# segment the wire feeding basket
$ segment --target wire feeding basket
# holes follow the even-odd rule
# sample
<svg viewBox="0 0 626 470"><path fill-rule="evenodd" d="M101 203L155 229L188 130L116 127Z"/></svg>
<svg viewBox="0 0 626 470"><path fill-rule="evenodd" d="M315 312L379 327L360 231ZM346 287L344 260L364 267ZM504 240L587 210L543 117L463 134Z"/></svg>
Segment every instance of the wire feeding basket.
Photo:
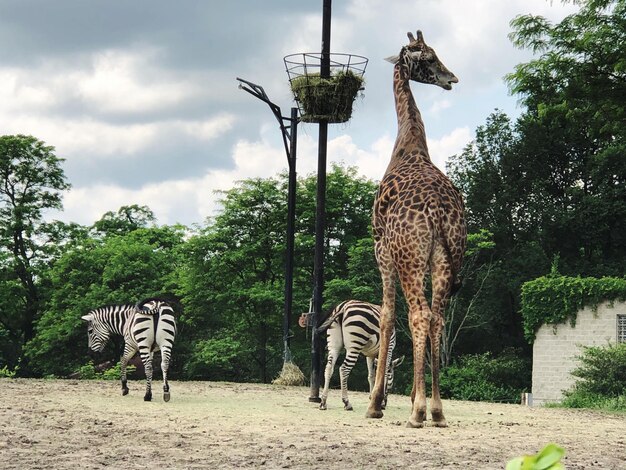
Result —
<svg viewBox="0 0 626 470"><path fill-rule="evenodd" d="M364 89L364 81L363 77L368 61L365 57L349 54L330 54L330 78L321 78L320 74L322 53L299 53L285 56L284 61L291 88L300 111L302 122L318 122L339 123L346 122L351 118L353 103L359 92Z"/></svg>

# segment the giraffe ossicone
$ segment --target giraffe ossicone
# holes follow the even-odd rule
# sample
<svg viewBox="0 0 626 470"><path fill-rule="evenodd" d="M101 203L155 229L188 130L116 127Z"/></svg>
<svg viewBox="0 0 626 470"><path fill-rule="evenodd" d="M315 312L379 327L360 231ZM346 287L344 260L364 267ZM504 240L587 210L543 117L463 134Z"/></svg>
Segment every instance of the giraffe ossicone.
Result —
<svg viewBox="0 0 626 470"><path fill-rule="evenodd" d="M408 32L409 44L402 47L398 55L388 59L394 64L393 86L398 124L398 132L391 158L375 199L372 222L376 257L383 285L383 298L380 323L381 339L378 362L386 363L389 343L395 323L395 283L399 280L409 308L409 324L413 345L414 379L412 393L412 411L407 426L423 428L426 415L425 361L427 339L430 337L432 382L431 413L433 424L440 427L448 426L443 413L439 389L439 369L440 339L444 324L444 310L453 289L458 286L458 279L466 244L466 230L463 201L460 193L446 176L432 163L429 155L423 121L410 88L410 81L435 85L448 90L459 80L439 59L434 50L424 42L423 34L418 30L416 36ZM377 371L374 389L366 417L379 418L383 416L381 407L384 390L384 374L382 368ZM424 293L425 276L429 271L432 279L432 298L429 305Z"/></svg>

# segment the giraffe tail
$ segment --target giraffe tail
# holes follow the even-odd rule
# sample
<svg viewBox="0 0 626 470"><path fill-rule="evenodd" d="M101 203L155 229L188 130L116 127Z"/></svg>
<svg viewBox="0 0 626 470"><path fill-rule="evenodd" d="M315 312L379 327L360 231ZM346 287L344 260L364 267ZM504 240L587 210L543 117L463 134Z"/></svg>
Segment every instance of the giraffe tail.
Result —
<svg viewBox="0 0 626 470"><path fill-rule="evenodd" d="M455 274L453 283L450 291L450 295L452 296L456 294L461 288L463 283L463 281L460 275L456 274Z"/></svg>
<svg viewBox="0 0 626 470"><path fill-rule="evenodd" d="M452 270L452 283L450 289L450 296L454 295L461 289L463 282L462 278L460 275L460 266L455 266L454 259L443 227L441 218L436 216L436 211L431 211L431 214L436 221L434 227L434 234L436 239L444 249Z"/></svg>

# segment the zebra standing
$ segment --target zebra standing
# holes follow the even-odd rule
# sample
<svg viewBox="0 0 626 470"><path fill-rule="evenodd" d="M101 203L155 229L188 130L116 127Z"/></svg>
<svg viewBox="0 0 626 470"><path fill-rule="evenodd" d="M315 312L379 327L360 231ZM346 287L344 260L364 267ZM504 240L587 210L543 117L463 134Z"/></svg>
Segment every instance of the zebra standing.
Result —
<svg viewBox="0 0 626 470"><path fill-rule="evenodd" d="M321 398L320 409L327 410L326 404L331 378L333 374L335 364L341 351L345 346L346 354L340 369L341 392L345 410L351 411L353 409L348 399L348 377L360 354L366 357L368 369L368 379L371 393L374 385L375 375L375 370L380 343L380 306L356 300L348 300L337 305L317 330L319 334L327 329L327 340L328 358L325 373L325 383ZM403 362L405 356L391 360L396 341L395 327L389 345L388 362L386 366L386 377L383 407L386 405L388 393L392 386L394 377L394 369Z"/></svg>
<svg viewBox="0 0 626 470"><path fill-rule="evenodd" d="M153 372L152 363L154 352L161 350L161 367L163 374L163 398L166 402L170 400L170 391L167 379L167 373L171 356L171 351L177 331L173 308L164 300L157 298L148 298L136 304L117 305L100 307L92 310L81 318L87 322L88 330L88 345L94 352L102 352L111 334L123 335L125 343L124 352L121 359L121 374L122 394L127 395L129 391L127 384L126 367L129 360L138 352L144 365L146 376L146 391L144 397L144 401L151 401L152 397L151 386Z"/></svg>

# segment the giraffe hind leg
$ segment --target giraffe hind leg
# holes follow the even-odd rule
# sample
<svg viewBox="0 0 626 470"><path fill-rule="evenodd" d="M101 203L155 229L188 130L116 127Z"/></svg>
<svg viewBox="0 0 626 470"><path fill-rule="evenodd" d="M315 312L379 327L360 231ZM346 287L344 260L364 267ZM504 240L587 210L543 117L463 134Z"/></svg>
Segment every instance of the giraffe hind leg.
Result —
<svg viewBox="0 0 626 470"><path fill-rule="evenodd" d="M435 249L431 263L432 281L432 290L433 292L431 309L432 315L429 334L431 346L432 395L431 398L431 413L434 427L448 427L443 412L439 386L440 354L441 336L445 325L444 312L454 280L449 260L443 247L438 245Z"/></svg>

